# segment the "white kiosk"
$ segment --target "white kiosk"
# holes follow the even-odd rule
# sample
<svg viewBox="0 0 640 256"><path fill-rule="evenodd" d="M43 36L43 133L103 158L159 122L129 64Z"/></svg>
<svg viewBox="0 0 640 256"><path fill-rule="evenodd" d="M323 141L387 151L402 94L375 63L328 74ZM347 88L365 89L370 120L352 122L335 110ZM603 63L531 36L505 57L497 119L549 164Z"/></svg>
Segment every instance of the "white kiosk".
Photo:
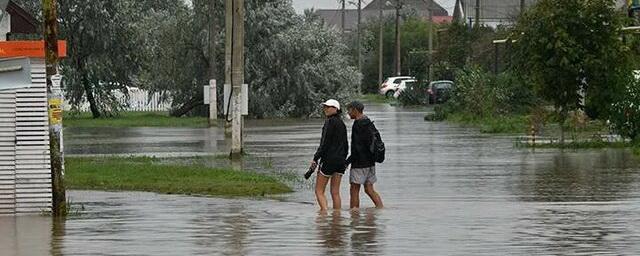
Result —
<svg viewBox="0 0 640 256"><path fill-rule="evenodd" d="M44 41L8 41L0 43L0 215L13 215L40 214L44 212L50 212L52 207L51 170L49 147L49 119L44 56ZM60 41L59 46L60 56L64 56L66 52L66 45Z"/></svg>

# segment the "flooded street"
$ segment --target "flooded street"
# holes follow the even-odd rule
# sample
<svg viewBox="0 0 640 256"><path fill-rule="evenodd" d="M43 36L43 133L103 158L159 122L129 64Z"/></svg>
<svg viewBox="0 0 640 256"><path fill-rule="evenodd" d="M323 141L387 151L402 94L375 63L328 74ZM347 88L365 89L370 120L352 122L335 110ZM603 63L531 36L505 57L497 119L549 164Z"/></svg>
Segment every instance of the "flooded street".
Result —
<svg viewBox="0 0 640 256"><path fill-rule="evenodd" d="M377 187L387 207L382 210L371 209L372 203L362 194L361 202L366 207L357 212L347 210L318 214L310 181L297 187L295 193L272 199L226 199L135 193L72 191L68 195L75 204L84 206L81 214L72 216L65 221L56 221L46 217L0 217L0 256L25 255L515 255L637 255L640 251L640 161L628 151L619 149L564 151L553 149L536 150L515 148L513 137L481 134L476 130L449 124L423 121L425 110L406 109L383 105L373 105L364 110L376 123L387 146L387 162L379 166ZM65 129L65 151L71 155L94 154L145 154L161 156L194 156L226 152L222 129L132 128L128 129ZM322 120L286 121L253 120L247 122L246 146L251 158L244 164L245 168L265 172L275 169L303 174L319 142ZM348 176L344 176L342 189L343 207L348 207Z"/></svg>

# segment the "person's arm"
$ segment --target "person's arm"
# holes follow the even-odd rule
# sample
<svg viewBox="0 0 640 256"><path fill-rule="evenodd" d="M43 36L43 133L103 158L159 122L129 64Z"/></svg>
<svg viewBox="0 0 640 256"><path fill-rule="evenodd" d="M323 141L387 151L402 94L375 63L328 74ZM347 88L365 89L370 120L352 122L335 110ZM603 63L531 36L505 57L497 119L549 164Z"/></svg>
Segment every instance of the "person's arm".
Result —
<svg viewBox="0 0 640 256"><path fill-rule="evenodd" d="M331 119L328 119L325 123L322 130L322 134L321 138L320 145L314 155L313 162L318 163L319 160L326 154L327 146L326 144L327 138L331 136L333 128L331 123Z"/></svg>

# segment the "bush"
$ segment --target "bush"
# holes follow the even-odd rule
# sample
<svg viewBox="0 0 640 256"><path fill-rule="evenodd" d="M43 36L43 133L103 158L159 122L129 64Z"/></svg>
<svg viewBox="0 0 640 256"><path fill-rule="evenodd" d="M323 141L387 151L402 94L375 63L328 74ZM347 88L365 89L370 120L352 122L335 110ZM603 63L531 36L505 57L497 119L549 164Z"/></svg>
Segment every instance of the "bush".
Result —
<svg viewBox="0 0 640 256"><path fill-rule="evenodd" d="M427 92L428 86L426 83L419 82L414 85L416 86L406 88L399 96L398 100L401 105L408 106L413 106L427 104L428 102L428 96Z"/></svg>
<svg viewBox="0 0 640 256"><path fill-rule="evenodd" d="M478 117L486 117L496 115L522 114L529 112L530 108L538 103L538 101L535 95L528 85L519 79L510 72L505 72L496 76L477 67L472 67L459 71L456 75L456 83L449 103L451 112L463 112L471 114Z"/></svg>
<svg viewBox="0 0 640 256"><path fill-rule="evenodd" d="M627 86L627 93L621 95L621 99L612 105L612 113L610 117L610 120L614 130L623 137L631 139L635 141L639 140L640 130L640 81L635 80L629 82L629 86Z"/></svg>

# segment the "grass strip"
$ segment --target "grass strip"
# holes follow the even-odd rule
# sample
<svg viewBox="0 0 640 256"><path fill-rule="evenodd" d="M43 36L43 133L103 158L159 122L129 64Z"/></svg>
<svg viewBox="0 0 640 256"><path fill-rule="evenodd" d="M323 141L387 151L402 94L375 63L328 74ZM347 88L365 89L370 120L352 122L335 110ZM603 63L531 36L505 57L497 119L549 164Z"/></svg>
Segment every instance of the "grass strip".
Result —
<svg viewBox="0 0 640 256"><path fill-rule="evenodd" d="M64 120L64 127L80 127L84 128L103 127L186 127L196 127L194 128L208 127L208 120L204 117L171 117L165 112L120 112L117 116L111 117L98 118L94 119L91 115L91 113L65 113Z"/></svg>
<svg viewBox="0 0 640 256"><path fill-rule="evenodd" d="M163 163L161 159L142 157L74 157L65 159L66 171L65 181L68 189L119 191L141 191L174 194L198 195L228 197L250 197L270 195L292 192L291 188L270 176L253 172L211 168L200 165L184 165Z"/></svg>

